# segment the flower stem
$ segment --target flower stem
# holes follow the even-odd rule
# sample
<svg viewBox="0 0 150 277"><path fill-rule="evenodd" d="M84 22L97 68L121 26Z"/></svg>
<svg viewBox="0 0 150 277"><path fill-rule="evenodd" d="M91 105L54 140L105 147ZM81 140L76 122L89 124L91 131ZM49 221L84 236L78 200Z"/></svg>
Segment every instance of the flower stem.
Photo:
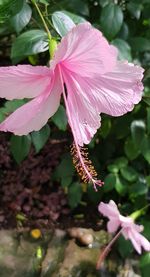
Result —
<svg viewBox="0 0 150 277"><path fill-rule="evenodd" d="M150 205L150 204L148 204L142 208L141 209L136 211L129 215L129 217L130 217L134 220L135 220L142 215L144 210L148 208Z"/></svg>
<svg viewBox="0 0 150 277"><path fill-rule="evenodd" d="M96 268L97 270L100 269L102 263L110 251L112 246L121 234L121 233L123 229L122 227L120 230L110 242L104 249L100 255L97 262Z"/></svg>
<svg viewBox="0 0 150 277"><path fill-rule="evenodd" d="M49 41L51 40L51 34L45 20L37 4L35 0L31 0L31 1L35 6L37 10L42 21L46 31L47 32Z"/></svg>

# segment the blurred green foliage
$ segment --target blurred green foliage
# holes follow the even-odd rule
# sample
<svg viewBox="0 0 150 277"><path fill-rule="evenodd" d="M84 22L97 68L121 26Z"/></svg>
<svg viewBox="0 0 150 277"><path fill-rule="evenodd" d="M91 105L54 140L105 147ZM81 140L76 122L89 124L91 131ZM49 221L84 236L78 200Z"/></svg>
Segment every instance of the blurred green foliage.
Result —
<svg viewBox="0 0 150 277"><path fill-rule="evenodd" d="M97 193L89 186L83 189L73 167L69 151L60 160L60 165L56 168L53 178L60 183L63 188L68 192L68 202L73 209L80 204L82 197L88 201L96 204L102 199L105 201L112 199L122 204L121 207L124 213L128 214L148 204L150 200L150 195L149 191L150 185L150 0L74 0L39 0L38 3L53 36L59 41L59 33L62 37L68 30L69 26L73 23L78 24L86 20L90 22L97 28L102 31L109 41L119 49L119 59L127 59L137 64L141 64L145 69L144 83L145 87L143 98L133 111L122 117L116 118L112 118L102 114L102 127L100 128L89 146L90 154L96 168L101 178L105 181L105 185ZM17 63L26 60L34 65L47 63L49 58L48 51L48 42L47 35L44 29L41 21L31 1L21 0L0 0L0 41L1 51L7 50L9 63ZM35 147L37 153L40 151L50 136L67 137L68 145L71 140L67 131L67 121L65 111L62 104L58 111L53 117L48 125L38 132L34 132L26 137L21 137L11 136L10 145L10 149L15 160L18 164L28 155L32 142ZM24 103L25 100L17 101L6 101L0 109L0 119L1 121L11 112ZM148 276L146 268L150 268L150 259L149 254L145 254L141 259L141 268L144 277ZM118 241L122 257L128 255L131 251L130 247L122 247L124 240ZM142 220L146 230L149 225L150 216L145 213ZM18 146L20 150L18 155ZM150 237L147 231L146 235Z"/></svg>

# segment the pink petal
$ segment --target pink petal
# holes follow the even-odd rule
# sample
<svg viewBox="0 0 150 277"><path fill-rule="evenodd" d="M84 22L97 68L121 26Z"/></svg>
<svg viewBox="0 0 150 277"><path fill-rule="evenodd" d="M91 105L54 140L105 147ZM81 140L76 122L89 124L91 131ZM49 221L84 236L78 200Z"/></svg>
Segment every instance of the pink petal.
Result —
<svg viewBox="0 0 150 277"><path fill-rule="evenodd" d="M98 208L99 212L103 214L103 215L107 217L108 217L111 221L113 217L115 221L116 220L119 220L119 216L120 214L118 209L117 206L113 200L110 200L108 204L106 204L102 202L99 204Z"/></svg>
<svg viewBox="0 0 150 277"><path fill-rule="evenodd" d="M100 127L100 117L94 106L93 106L88 97L82 90L80 85L76 79L72 74L68 75L64 70L62 71L64 80L67 88L67 99L68 107L71 118L71 122L69 121L74 137L76 137L76 141L78 145L83 146L83 144L87 144L89 143L99 127ZM84 87L84 88L86 92L86 87Z"/></svg>
<svg viewBox="0 0 150 277"><path fill-rule="evenodd" d="M0 96L1 98L5 98L10 100L13 99L32 98L38 95L50 84L51 80L52 72L48 67L42 66L20 65L17 66L3 67L0 68Z"/></svg>
<svg viewBox="0 0 150 277"><path fill-rule="evenodd" d="M91 78L96 74L101 74L109 70L113 69L116 63L117 50L114 46L110 46L107 41L102 35L102 33L94 28L88 23L81 23L75 27L64 37L59 45L54 58L53 62L51 64L54 68L58 63L69 71L78 73L81 76L88 76Z"/></svg>
<svg viewBox="0 0 150 277"><path fill-rule="evenodd" d="M106 73L99 78L99 80L95 81L95 92L94 91L94 83L93 86L93 94L97 102L97 108L99 108L99 112L105 113L114 116L120 116L133 109L134 105L138 103L141 100L143 88L141 81L143 77L143 70L141 67L126 63L118 62L116 69L111 72ZM97 91L96 89L97 85Z"/></svg>
<svg viewBox="0 0 150 277"><path fill-rule="evenodd" d="M140 233L143 228L140 227L144 227L143 226L135 224L136 223L127 224L126 226L125 222L123 227L122 233L126 239L130 239L134 247L139 254L141 254L141 247L143 247L145 251L150 251L150 242L142 235Z"/></svg>
<svg viewBox="0 0 150 277"><path fill-rule="evenodd" d="M138 241L137 236L138 232L137 234L133 231L129 230L128 235L128 237L131 241L134 247L139 254L141 254L141 244L139 240Z"/></svg>
<svg viewBox="0 0 150 277"><path fill-rule="evenodd" d="M32 131L37 131L41 129L46 123L51 116L55 113L58 108L60 100L61 90L60 83L57 77L54 81L54 85L52 81L52 83L46 87L46 88L42 93L41 95L37 96L37 97L26 104L19 108L13 113L3 122L0 125L0 130L5 132L8 131L12 132L17 135L26 135Z"/></svg>
<svg viewBox="0 0 150 277"><path fill-rule="evenodd" d="M141 245L145 251L150 251L150 243L143 235L139 234L139 238Z"/></svg>
<svg viewBox="0 0 150 277"><path fill-rule="evenodd" d="M109 233L113 233L116 232L120 225L120 221L118 219L114 219L114 217L113 217L108 221L107 225L107 229Z"/></svg>

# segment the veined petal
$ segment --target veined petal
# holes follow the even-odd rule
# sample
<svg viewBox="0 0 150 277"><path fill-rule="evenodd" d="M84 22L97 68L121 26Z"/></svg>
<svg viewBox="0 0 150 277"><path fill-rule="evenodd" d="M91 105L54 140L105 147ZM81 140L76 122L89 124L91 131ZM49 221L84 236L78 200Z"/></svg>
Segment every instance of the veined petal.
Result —
<svg viewBox="0 0 150 277"><path fill-rule="evenodd" d="M116 63L117 49L113 46L111 46L103 36L101 32L92 27L89 23L81 23L75 27L64 37L59 45L55 55L54 59L50 65L54 68L58 64L63 65L69 71L78 73L81 76L88 76L91 78L97 73L101 74L106 72L109 70L113 69Z"/></svg>
<svg viewBox="0 0 150 277"><path fill-rule="evenodd" d="M7 118L0 125L0 130L5 132L7 131L12 132L16 135L26 135L32 131L37 131L41 129L46 123L51 116L57 111L59 105L61 93L60 81L59 80L55 75L54 79L55 78L51 84L46 87L45 91L43 91L41 95L37 96L37 97L26 104L19 108Z"/></svg>
<svg viewBox="0 0 150 277"><path fill-rule="evenodd" d="M99 127L100 127L100 117L94 106L93 107L87 95L83 92L80 85L77 81L73 76L73 74L68 75L64 69L62 72L64 81L66 85L67 89L67 99L68 107L71 117L72 122L68 121L72 129L77 141L78 145L83 146L83 144L87 144L89 143ZM86 88L85 86L85 90L86 92Z"/></svg>
<svg viewBox="0 0 150 277"><path fill-rule="evenodd" d="M132 110L135 104L136 104L140 101L142 96L143 86L141 81L143 77L143 70L141 67L126 63L118 62L116 67L114 71L103 74L99 78L96 76L92 79L87 77L83 78L76 74L76 78L80 84L81 87L85 92L91 103L99 113L105 113L114 116L120 116Z"/></svg>
<svg viewBox="0 0 150 277"><path fill-rule="evenodd" d="M97 80L97 92L95 88L95 94L94 96L97 101L97 105L96 105L100 112L108 114L114 116L120 116L132 110L135 104L136 104L140 101L142 96L143 86L141 81L143 77L143 70L141 67L126 63L118 62L115 70L111 72L106 73ZM93 95L94 93L94 83L93 85ZM96 81L95 84L96 86Z"/></svg>
<svg viewBox="0 0 150 277"><path fill-rule="evenodd" d="M33 98L39 95L43 91L44 91L51 82L52 74L52 70L45 66L41 66L21 65L17 65L19 66L0 67L0 96L1 98L5 98L10 100L14 99Z"/></svg>

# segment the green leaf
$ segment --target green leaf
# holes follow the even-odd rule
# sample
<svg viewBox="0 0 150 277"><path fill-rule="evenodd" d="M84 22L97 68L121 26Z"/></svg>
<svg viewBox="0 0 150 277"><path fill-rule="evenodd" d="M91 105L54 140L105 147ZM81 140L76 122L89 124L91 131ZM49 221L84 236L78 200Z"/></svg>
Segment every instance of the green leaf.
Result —
<svg viewBox="0 0 150 277"><path fill-rule="evenodd" d="M0 122L1 122L8 116L18 108L22 106L22 105L26 103L26 100L22 99L23 100L16 99L18 100L6 101L6 102L3 108L0 108Z"/></svg>
<svg viewBox="0 0 150 277"><path fill-rule="evenodd" d="M31 139L30 135L26 136L18 136L12 135L10 142L10 149L12 154L14 158L18 164L25 159L28 155L30 150L31 144Z"/></svg>
<svg viewBox="0 0 150 277"><path fill-rule="evenodd" d="M106 37L110 39L114 38L121 28L123 21L123 14L121 9L120 6L119 6L115 4L111 3L107 5L102 9L102 11L100 19L100 25Z"/></svg>
<svg viewBox="0 0 150 277"><path fill-rule="evenodd" d="M107 175L104 181L103 191L106 192L113 190L115 186L116 180L116 175L112 173L111 173Z"/></svg>
<svg viewBox="0 0 150 277"><path fill-rule="evenodd" d="M119 37L120 38L125 41L128 39L129 34L129 30L128 26L124 21L118 35Z"/></svg>
<svg viewBox="0 0 150 277"><path fill-rule="evenodd" d="M126 166L127 166L128 162L128 161L125 157L122 157L115 159L114 163L118 169L120 169Z"/></svg>
<svg viewBox="0 0 150 277"><path fill-rule="evenodd" d="M114 40L113 39L112 44L117 47L119 51L118 56L119 59L121 60L125 60L132 61L131 50L131 48L127 42L121 39L118 38Z"/></svg>
<svg viewBox="0 0 150 277"><path fill-rule="evenodd" d="M131 133L133 141L134 144L138 147L140 147L143 139L144 137L145 132L146 128L145 122L141 120L134 120L131 124Z"/></svg>
<svg viewBox="0 0 150 277"><path fill-rule="evenodd" d="M58 11L52 14L52 20L54 27L59 35L62 37L66 35L75 25L73 21L69 16L62 12Z"/></svg>
<svg viewBox="0 0 150 277"><path fill-rule="evenodd" d="M124 167L120 169L121 173L121 174L124 178L125 179L130 182L133 182L137 180L138 175L136 171L134 170L135 169L129 166L125 166L127 167Z"/></svg>
<svg viewBox="0 0 150 277"><path fill-rule="evenodd" d="M50 4L47 0L39 0L39 2L47 6Z"/></svg>
<svg viewBox="0 0 150 277"><path fill-rule="evenodd" d="M125 180L124 181L122 177L121 179L117 173L116 178L115 188L119 195L124 196L127 192L127 182Z"/></svg>
<svg viewBox="0 0 150 277"><path fill-rule="evenodd" d="M72 159L69 153L67 154L65 154L62 158L61 162L57 168L56 169L54 173L54 179L59 180L61 180L61 184L64 188L64 186L69 186L71 184L74 173L74 167L72 163Z"/></svg>
<svg viewBox="0 0 150 277"><path fill-rule="evenodd" d="M37 153L43 148L47 141L49 137L50 133L50 129L49 125L45 125L40 131L35 131L31 133L32 141L36 150L36 154Z"/></svg>
<svg viewBox="0 0 150 277"><path fill-rule="evenodd" d="M150 187L150 176L149 174L146 178L147 185Z"/></svg>
<svg viewBox="0 0 150 277"><path fill-rule="evenodd" d="M100 187L101 193L99 193L93 189L93 186L88 185L87 187L87 191L88 199L93 203L94 203L95 206L99 204L103 197L103 193Z"/></svg>
<svg viewBox="0 0 150 277"><path fill-rule="evenodd" d="M133 198L147 194L148 190L148 188L146 180L143 176L140 176L139 180L130 187L130 197Z"/></svg>
<svg viewBox="0 0 150 277"><path fill-rule="evenodd" d="M124 149L125 153L130 160L133 160L139 156L140 152L140 150L138 146L136 145L135 144L132 139L133 138L128 137L126 141L125 142Z"/></svg>
<svg viewBox="0 0 150 277"><path fill-rule="evenodd" d="M146 267L144 266L149 265L150 267L150 252L145 254L141 257L140 264L141 267ZM147 274L147 276L148 276L148 275Z"/></svg>
<svg viewBox="0 0 150 277"><path fill-rule="evenodd" d="M11 18L10 18L9 22L10 24L18 34L29 22L31 18L32 12L32 10L28 4L24 3L24 4L21 10L16 15Z"/></svg>
<svg viewBox="0 0 150 277"><path fill-rule="evenodd" d="M143 218L141 222L144 227L143 235L146 236L147 239L150 240L150 231L149 233L150 227L150 218L149 217Z"/></svg>
<svg viewBox="0 0 150 277"><path fill-rule="evenodd" d="M0 23L4 21L12 16L16 14L21 10L24 3L24 0L0 0Z"/></svg>
<svg viewBox="0 0 150 277"><path fill-rule="evenodd" d="M111 128L111 122L110 118L107 117L102 120L102 125L100 129L100 135L104 138L106 138L110 132Z"/></svg>
<svg viewBox="0 0 150 277"><path fill-rule="evenodd" d="M127 4L127 8L131 14L132 15L137 19L139 19L141 15L141 12L143 8L143 5L139 3L137 3L131 2Z"/></svg>
<svg viewBox="0 0 150 277"><path fill-rule="evenodd" d="M63 106L61 105L60 105L58 110L52 118L52 120L55 124L60 130L65 131L66 129L68 120L67 119L66 112Z"/></svg>
<svg viewBox="0 0 150 277"><path fill-rule="evenodd" d="M150 135L150 108L147 108L147 126L148 132Z"/></svg>
<svg viewBox="0 0 150 277"><path fill-rule="evenodd" d="M118 173L119 172L119 168L114 164L110 164L112 165L108 165L107 168L109 172L114 173Z"/></svg>
<svg viewBox="0 0 150 277"><path fill-rule="evenodd" d="M123 259L124 258L130 257L128 256L132 253L133 249L131 242L129 240L125 240L123 236L120 236L117 242L117 247L119 252Z"/></svg>
<svg viewBox="0 0 150 277"><path fill-rule="evenodd" d="M16 63L23 59L27 56L36 54L42 52L46 51L48 48L47 33L44 31L36 29L28 31L27 31L23 33L19 36L17 37L12 46L11 53L11 59L12 59L14 63Z"/></svg>
<svg viewBox="0 0 150 277"><path fill-rule="evenodd" d="M129 42L131 46L131 48L135 51L141 52L150 51L150 39L149 39L142 37L133 37L133 38L129 40Z"/></svg>
<svg viewBox="0 0 150 277"><path fill-rule="evenodd" d="M142 277L149 277L150 267L150 252L143 254L141 258L140 259L140 268L142 273Z"/></svg>
<svg viewBox="0 0 150 277"><path fill-rule="evenodd" d="M73 13L66 11L62 11L63 13L69 16L76 25L82 23L87 22L84 18Z"/></svg>
<svg viewBox="0 0 150 277"><path fill-rule="evenodd" d="M72 209L76 208L80 202L82 197L82 188L80 183L76 182L74 183L72 183L70 187L69 185L68 194L68 198L69 204Z"/></svg>
<svg viewBox="0 0 150 277"><path fill-rule="evenodd" d="M144 156L145 160L147 160L148 163L150 163L150 136L149 138L146 134L142 142L141 149L142 155Z"/></svg>

